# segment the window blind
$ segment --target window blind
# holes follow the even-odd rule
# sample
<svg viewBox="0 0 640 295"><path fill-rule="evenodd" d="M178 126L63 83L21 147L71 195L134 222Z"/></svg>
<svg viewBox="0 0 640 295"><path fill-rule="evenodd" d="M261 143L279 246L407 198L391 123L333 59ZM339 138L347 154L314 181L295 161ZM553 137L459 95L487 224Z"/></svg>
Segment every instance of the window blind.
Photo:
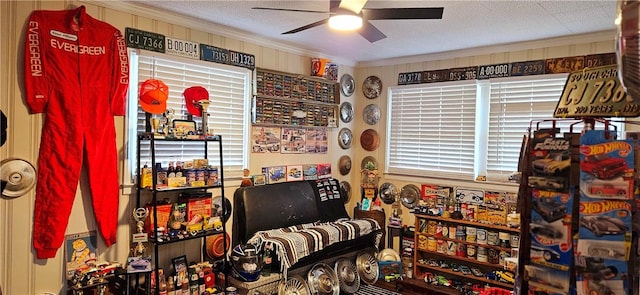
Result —
<svg viewBox="0 0 640 295"><path fill-rule="evenodd" d="M490 81L490 103L488 136L487 173L488 178L503 178L518 170L518 164L523 136L527 134L532 120L551 119L561 95L567 78L567 74L559 74L557 75L530 76L519 78L497 79ZM569 132L569 125L574 122L559 121L555 128L561 128L561 132Z"/></svg>
<svg viewBox="0 0 640 295"><path fill-rule="evenodd" d="M139 84L148 79L157 79L162 81L169 87L169 97L167 103L167 109L174 109L174 119L187 119L188 113L182 93L187 88L193 86L202 86L209 92L208 125L215 135L221 135L223 140L224 172L225 177L242 177L242 168L246 166L245 135L248 127L251 75L249 70L210 63L162 56L140 54L137 58L137 71ZM166 169L168 161L188 161L194 159L203 158L203 144L199 142L182 142L176 141L169 144L163 144L156 149L156 162L161 162ZM137 105L137 132L143 132L145 128L145 112ZM218 155L217 144L209 143L209 148L215 150L207 152L211 162L217 162ZM150 148L143 146L141 150L141 159L148 159ZM201 118L194 116L194 120L201 128Z"/></svg>
<svg viewBox="0 0 640 295"><path fill-rule="evenodd" d="M390 87L389 104L389 124L387 147L387 168L389 173L393 173L473 180L474 166L475 120L476 112L476 86L475 81L456 82L395 87Z"/></svg>

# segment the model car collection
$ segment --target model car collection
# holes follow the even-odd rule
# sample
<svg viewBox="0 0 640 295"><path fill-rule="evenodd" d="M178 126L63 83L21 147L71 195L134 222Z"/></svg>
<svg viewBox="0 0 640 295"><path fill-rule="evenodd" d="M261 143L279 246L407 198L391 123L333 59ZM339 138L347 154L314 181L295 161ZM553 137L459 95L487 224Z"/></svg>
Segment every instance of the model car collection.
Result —
<svg viewBox="0 0 640 295"><path fill-rule="evenodd" d="M483 277L492 280L513 284L515 275L512 272L504 270L498 270L485 273L479 269L474 267L470 267L466 265L458 265L454 263L448 263L443 260L420 258L417 263L430 266L432 268L438 268L447 269L454 272L459 272L460 275L467 276ZM434 273L428 272L424 272L421 277L428 284L448 286L457 286L461 285L461 282L455 280L451 280L441 275L434 275Z"/></svg>

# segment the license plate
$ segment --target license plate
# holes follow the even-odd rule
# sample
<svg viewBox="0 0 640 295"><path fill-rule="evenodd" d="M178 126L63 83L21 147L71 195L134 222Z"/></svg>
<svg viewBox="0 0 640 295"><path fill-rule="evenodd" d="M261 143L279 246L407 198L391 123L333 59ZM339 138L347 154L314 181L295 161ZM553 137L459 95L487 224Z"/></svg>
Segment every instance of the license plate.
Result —
<svg viewBox="0 0 640 295"><path fill-rule="evenodd" d="M195 59L200 59L200 55L199 44L192 42L174 38L166 37L166 53L169 54L188 58Z"/></svg>
<svg viewBox="0 0 640 295"><path fill-rule="evenodd" d="M588 117L637 117L640 113L640 105L631 97L626 94L622 85L618 79L617 66L615 65L586 69L582 71L572 72L568 77L559 102L554 113L554 117L558 118L569 117L573 118Z"/></svg>
<svg viewBox="0 0 640 295"><path fill-rule="evenodd" d="M125 28L125 34L127 47L146 50L158 52L163 53L165 52L165 38L163 35L131 28Z"/></svg>

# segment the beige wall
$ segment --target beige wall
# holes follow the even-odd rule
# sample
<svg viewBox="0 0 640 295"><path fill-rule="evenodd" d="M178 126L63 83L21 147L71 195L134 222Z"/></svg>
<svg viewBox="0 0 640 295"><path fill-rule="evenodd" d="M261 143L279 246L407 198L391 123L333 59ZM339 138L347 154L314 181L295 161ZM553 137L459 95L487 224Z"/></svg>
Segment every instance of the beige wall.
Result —
<svg viewBox="0 0 640 295"><path fill-rule="evenodd" d="M130 27L162 34L168 36L212 45L255 55L257 67L309 75L310 57L327 57L320 54L245 36L230 37L215 25L176 17L152 11L135 10L115 2L44 1L0 1L0 63L2 67L0 71L0 108L8 117L8 142L0 148L0 159L20 158L36 164L43 116L28 113L21 90L23 37L25 25L31 11L71 9L81 4L87 5L87 12L96 18L109 22L121 30ZM370 103L377 103L386 113L386 93L372 101L362 97L360 86L365 77L375 74L381 78L385 87L395 85L398 73L405 72L539 59L544 58L613 52L613 32L610 33L493 47L353 65L346 62L340 65L340 75L347 73L354 75L357 87L355 95L341 99L355 105L355 119L349 124L340 123L340 127L349 127L353 130L354 140L352 149L344 150L337 145L337 129L331 129L329 153L325 155L313 155L251 154L250 169L256 173L261 167L280 164L321 163L333 163L335 177L350 181L354 189L352 198L346 206L349 213L360 198L358 187L360 162L367 155L375 156L384 169L384 149L380 148L374 152L366 152L360 147L359 136L364 129L371 128L362 121L363 107ZM33 190L23 196L13 199L0 199L0 286L5 294L40 294L45 292L62 293L64 289L62 248L54 259L36 260L31 244L34 195ZM107 250L100 240L99 249L102 260L125 261L129 251L129 235L131 204L134 198L128 194L130 187L124 187L120 197L118 243ZM86 179L81 179L66 233L76 233L96 229L86 187ZM386 177L382 181L391 181L399 187L408 183L438 182L447 185L463 185L471 187L487 187L483 184L447 182L429 179ZM190 260L195 259L200 250L199 245L172 246L165 254L167 258L186 252ZM341 155L351 155L354 169L344 177L337 172L337 161ZM119 116L116 121L118 147L121 155L125 154L125 119ZM381 134L381 148L386 138L385 132L386 116L374 127ZM228 180L225 195L230 198L239 182ZM412 217L405 208L404 223L412 223ZM494 186L515 192L515 186ZM386 213L390 214L390 207L385 204ZM122 168L126 160L121 156Z"/></svg>

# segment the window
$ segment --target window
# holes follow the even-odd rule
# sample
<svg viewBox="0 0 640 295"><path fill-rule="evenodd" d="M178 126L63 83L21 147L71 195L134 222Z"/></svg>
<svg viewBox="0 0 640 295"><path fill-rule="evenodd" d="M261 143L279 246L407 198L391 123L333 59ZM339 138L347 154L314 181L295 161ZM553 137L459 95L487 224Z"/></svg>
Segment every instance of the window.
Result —
<svg viewBox="0 0 640 295"><path fill-rule="evenodd" d="M146 52L131 51L130 57L131 73L129 96L129 114L136 114L129 116L129 159L136 159L136 134L145 130L145 113L138 105L138 85L148 79L157 79L163 81L169 88L169 98L167 102L167 109L174 109L174 119L187 119L188 114L182 94L185 89L192 86L202 86L208 90L210 103L209 109L208 125L215 135L221 135L223 140L224 170L225 178L242 176L242 170L247 164L247 150L245 149L249 126L251 71L245 69L208 62L191 60ZM156 150L156 162L160 162L166 168L169 161L186 161L203 157L202 143L174 142L176 149L166 149ZM142 147L140 157L147 158L149 149ZM132 160L129 168L135 173L136 160ZM218 157L218 152L209 152L209 158ZM201 118L193 117L197 124L201 127Z"/></svg>
<svg viewBox="0 0 640 295"><path fill-rule="evenodd" d="M505 178L511 173L518 170L518 163L523 137L528 132L531 120L552 118L554 111L559 100L567 78L567 74L536 76L513 78L491 79L489 83L490 91L490 108L489 115L486 170L480 173L491 178ZM562 132L568 132L570 122L561 122L556 128L561 128Z"/></svg>
<svg viewBox="0 0 640 295"><path fill-rule="evenodd" d="M390 118L388 128L389 139L387 143L387 165L389 173L469 179L473 177L474 169L476 110L476 86L475 81L456 82L403 86L390 88L389 110Z"/></svg>
<svg viewBox="0 0 640 295"><path fill-rule="evenodd" d="M518 170L518 163L523 137L528 131L532 120L552 119L555 108L560 98L568 75L564 74L531 76L469 81L410 85L389 88L389 109L387 153L387 172L393 174L434 177L473 181L477 175L482 175L493 181L506 181L509 174ZM561 120L554 126L562 132L570 132L570 127L576 120ZM623 134L622 123L615 123L618 133ZM582 124L575 127L573 132L581 132ZM550 129L550 125L540 127Z"/></svg>

